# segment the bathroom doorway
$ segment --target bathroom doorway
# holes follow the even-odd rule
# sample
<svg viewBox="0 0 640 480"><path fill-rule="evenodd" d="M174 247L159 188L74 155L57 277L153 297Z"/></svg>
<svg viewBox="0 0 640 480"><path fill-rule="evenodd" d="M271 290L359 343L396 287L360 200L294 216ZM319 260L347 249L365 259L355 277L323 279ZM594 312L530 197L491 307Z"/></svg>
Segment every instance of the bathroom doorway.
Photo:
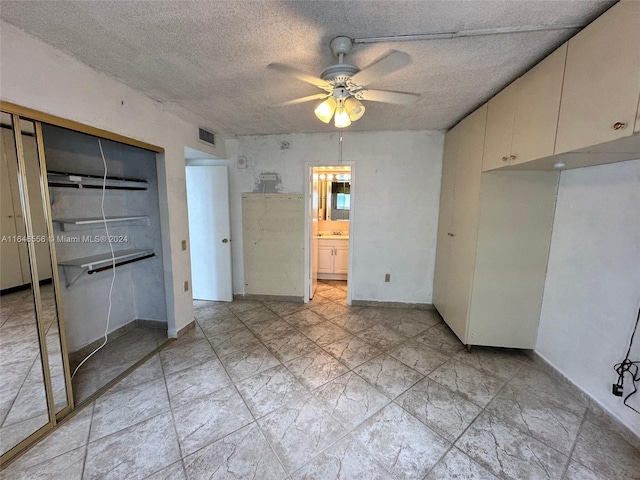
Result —
<svg viewBox="0 0 640 480"><path fill-rule="evenodd" d="M349 287L351 226L353 215L352 165L347 165L333 166L310 166L308 203L309 235L308 242L309 260L308 265L309 301L317 295L344 304L350 304L350 291Z"/></svg>

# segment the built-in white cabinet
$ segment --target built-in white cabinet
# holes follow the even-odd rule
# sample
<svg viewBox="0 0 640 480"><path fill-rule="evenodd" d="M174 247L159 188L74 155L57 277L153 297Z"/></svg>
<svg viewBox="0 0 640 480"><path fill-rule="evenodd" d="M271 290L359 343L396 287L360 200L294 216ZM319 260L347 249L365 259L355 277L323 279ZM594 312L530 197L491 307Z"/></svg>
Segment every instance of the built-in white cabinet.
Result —
<svg viewBox="0 0 640 480"><path fill-rule="evenodd" d="M488 171L507 166L514 165L553 155L555 144L557 121L562 89L567 46L564 44L523 76L513 82L489 101L483 159L483 171Z"/></svg>
<svg viewBox="0 0 640 480"><path fill-rule="evenodd" d="M445 139L438 239L436 257L433 303L451 329L466 345L484 345L530 349L535 345L553 217L558 176L558 172L482 172L485 135L488 107L484 105L463 120L446 135Z"/></svg>
<svg viewBox="0 0 640 480"><path fill-rule="evenodd" d="M569 40L556 143L555 154L563 153L618 139L632 134L638 108L638 97L640 93L640 1L622 0Z"/></svg>
<svg viewBox="0 0 640 480"><path fill-rule="evenodd" d="M615 5L524 75L506 87L488 102L486 134L483 156L483 171L504 170L550 170L560 161L566 169L634 159L640 154L640 137L636 133L640 131L640 47L640 2L624 0Z"/></svg>
<svg viewBox="0 0 640 480"><path fill-rule="evenodd" d="M491 99L488 103L488 109L486 123L486 139L484 145L483 161L482 170L487 171L502 167L509 164L514 123L515 113L517 81L508 86Z"/></svg>
<svg viewBox="0 0 640 480"><path fill-rule="evenodd" d="M349 246L348 239L324 239L320 237L318 240L318 279L325 279L346 280L348 271L348 260Z"/></svg>

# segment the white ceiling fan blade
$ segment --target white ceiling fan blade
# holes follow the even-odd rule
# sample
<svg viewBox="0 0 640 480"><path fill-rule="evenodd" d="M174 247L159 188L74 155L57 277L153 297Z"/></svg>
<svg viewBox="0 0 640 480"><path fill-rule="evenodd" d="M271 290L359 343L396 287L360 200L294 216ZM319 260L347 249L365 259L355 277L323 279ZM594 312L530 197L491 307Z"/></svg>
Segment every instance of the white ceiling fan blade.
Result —
<svg viewBox="0 0 640 480"><path fill-rule="evenodd" d="M351 80L358 85L365 86L377 79L395 72L408 65L411 61L411 57L407 54L403 52L392 50L386 55L368 67L356 74L352 76Z"/></svg>
<svg viewBox="0 0 640 480"><path fill-rule="evenodd" d="M330 94L326 93L321 93L313 95L312 95L295 99L289 101L283 102L278 104L279 106L292 105L306 102L315 100L324 99L330 96Z"/></svg>
<svg viewBox="0 0 640 480"><path fill-rule="evenodd" d="M362 100L380 102L404 105L408 105L416 102L421 95L410 93L375 90L362 90L359 96Z"/></svg>
<svg viewBox="0 0 640 480"><path fill-rule="evenodd" d="M320 78L306 73L294 67L287 65L279 63L272 63L268 65L267 64L267 68L292 76L298 79L324 89L326 88L330 88L329 84Z"/></svg>

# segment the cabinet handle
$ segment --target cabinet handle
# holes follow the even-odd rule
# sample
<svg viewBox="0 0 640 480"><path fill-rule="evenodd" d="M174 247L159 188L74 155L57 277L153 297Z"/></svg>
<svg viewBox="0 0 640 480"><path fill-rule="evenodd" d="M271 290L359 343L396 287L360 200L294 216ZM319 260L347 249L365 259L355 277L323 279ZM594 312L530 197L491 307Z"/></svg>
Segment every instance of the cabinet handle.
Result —
<svg viewBox="0 0 640 480"><path fill-rule="evenodd" d="M230 241L226 238L224 238L223 240L222 238L222 243L227 243Z"/></svg>
<svg viewBox="0 0 640 480"><path fill-rule="evenodd" d="M510 155L510 160L514 160L518 157L514 154Z"/></svg>
<svg viewBox="0 0 640 480"><path fill-rule="evenodd" d="M507 156L503 156L502 159L503 163L504 162L508 161L508 157Z"/></svg>
<svg viewBox="0 0 640 480"><path fill-rule="evenodd" d="M626 123L622 122L617 122L613 125L613 129L616 130L620 130L625 128L626 127Z"/></svg>

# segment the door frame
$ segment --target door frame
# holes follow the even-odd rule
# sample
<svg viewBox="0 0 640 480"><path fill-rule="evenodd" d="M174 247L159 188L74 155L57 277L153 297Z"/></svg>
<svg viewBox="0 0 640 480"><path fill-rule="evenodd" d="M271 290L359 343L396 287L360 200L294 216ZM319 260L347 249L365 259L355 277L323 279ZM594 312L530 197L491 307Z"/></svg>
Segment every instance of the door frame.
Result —
<svg viewBox="0 0 640 480"><path fill-rule="evenodd" d="M304 183L305 213L304 220L305 224L304 229L304 304L309 302L311 252L309 250L310 238L309 219L311 212L311 198L312 192L310 191L311 181L314 167L349 166L351 169L350 206L349 215L349 248L348 271L347 276L348 280L347 297L347 305L352 305L353 275L353 252L352 248L354 244L353 238L355 214L356 175L355 174L356 167L354 161L343 161L339 163L335 162L317 160L319 161L305 161L303 185Z"/></svg>

